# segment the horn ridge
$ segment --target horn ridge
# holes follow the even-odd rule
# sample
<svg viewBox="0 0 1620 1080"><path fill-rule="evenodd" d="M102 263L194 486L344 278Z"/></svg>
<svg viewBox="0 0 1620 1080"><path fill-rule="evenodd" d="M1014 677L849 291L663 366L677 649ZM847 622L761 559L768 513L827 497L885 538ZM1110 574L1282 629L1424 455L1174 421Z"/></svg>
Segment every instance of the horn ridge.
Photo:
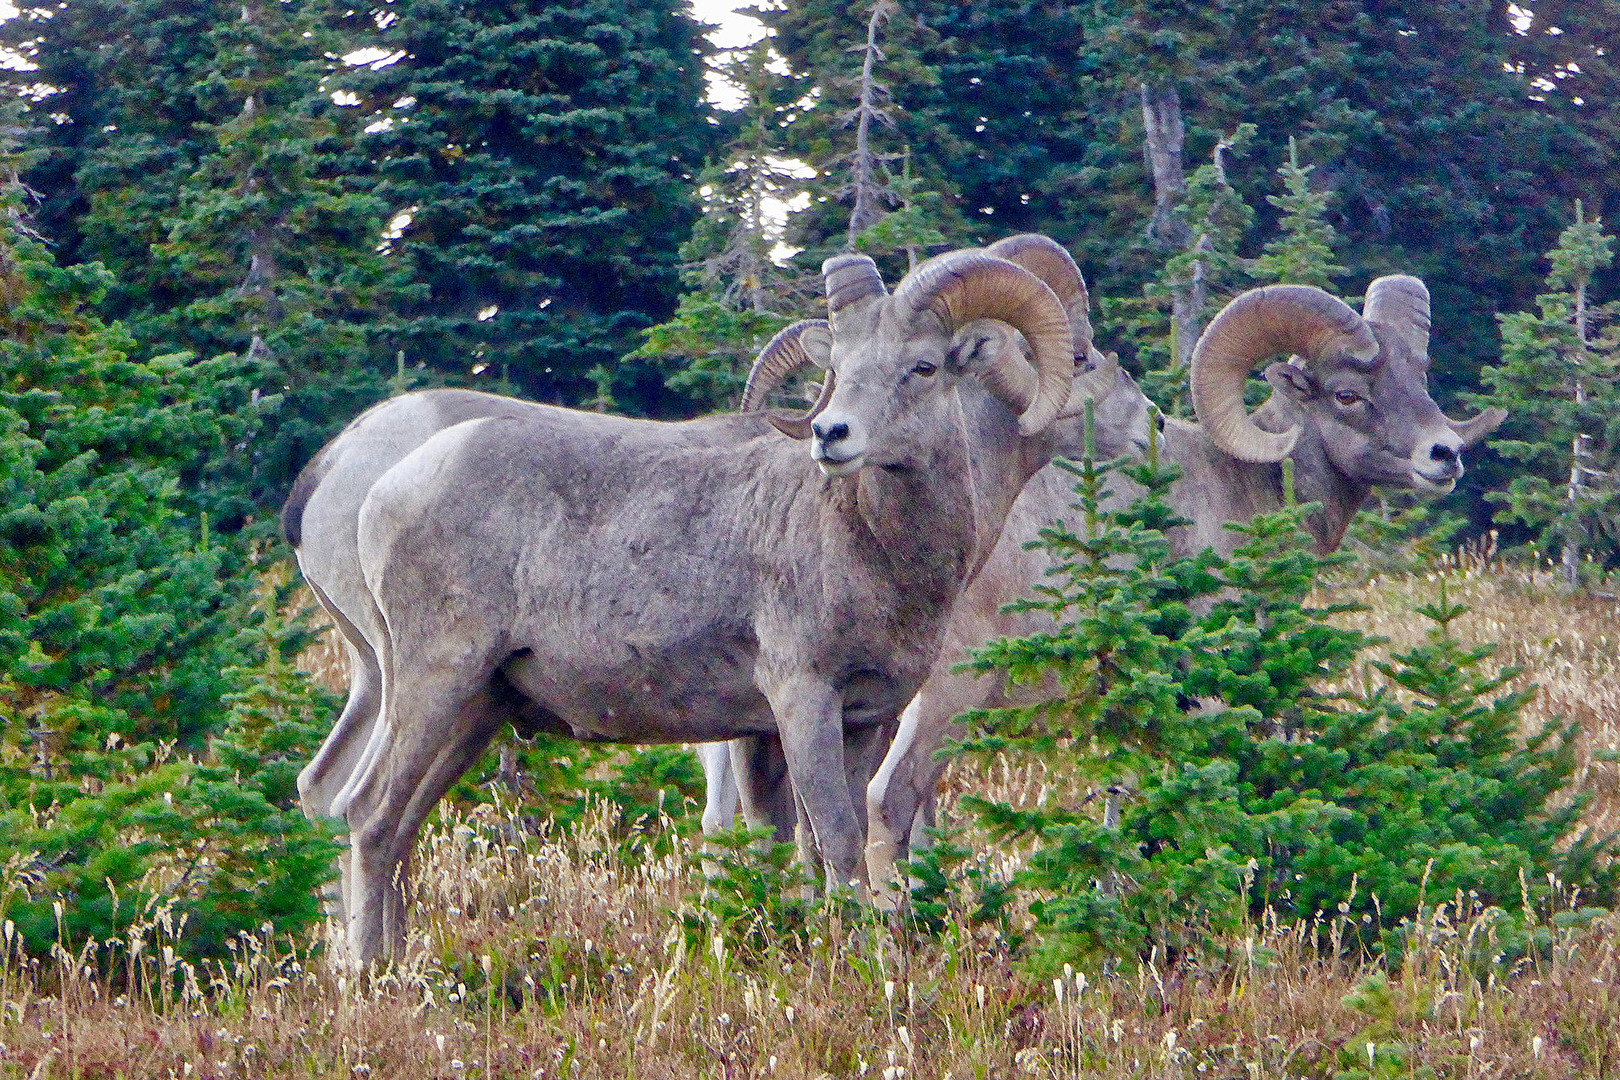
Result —
<svg viewBox="0 0 1620 1080"><path fill-rule="evenodd" d="M859 302L872 297L880 297L888 294L876 265L870 257L856 254L842 254L824 260L822 270L829 314L836 318L840 312Z"/></svg>
<svg viewBox="0 0 1620 1080"><path fill-rule="evenodd" d="M1363 307L1363 316L1368 322L1377 323L1395 334L1419 357L1427 358L1431 325L1431 305L1429 291L1421 279L1410 275L1398 274L1380 277L1369 285Z"/></svg>
<svg viewBox="0 0 1620 1080"><path fill-rule="evenodd" d="M1266 432L1255 425L1248 415L1243 396L1244 383L1255 365L1275 355L1299 354L1310 367L1330 357L1347 355L1365 363L1377 356L1380 345L1363 318L1342 301L1313 286L1275 285L1250 290L1234 299L1210 322L1193 350L1190 382L1194 409L1203 428L1218 448L1241 461L1275 462L1288 455L1301 432L1297 426L1283 433Z"/></svg>
<svg viewBox="0 0 1620 1080"><path fill-rule="evenodd" d="M1037 377L1034 398L1026 404L1003 398L1014 410L1021 409L1019 431L1026 436L1042 431L1057 415L1069 398L1074 371L1072 335L1063 303L1041 278L1015 263L978 250L964 250L939 256L926 262L904 280L895 292L895 304L912 319L925 315L938 319L947 333L954 333L976 318L992 318L1006 323L1023 335L1032 350ZM1009 380L992 378L985 383L992 392L1009 384ZM996 363L1024 363L1020 356L1002 356ZM1100 399L1107 389L1095 394Z"/></svg>
<svg viewBox="0 0 1620 1080"><path fill-rule="evenodd" d="M1026 233L1007 237L990 245L985 252L1024 267L1046 282L1064 305L1070 323L1076 369L1086 369L1072 396L1101 398L1111 391L1117 380L1117 358L1104 354L1094 346L1093 330L1089 317L1089 292L1082 273L1067 249L1051 238L1042 234Z"/></svg>
<svg viewBox="0 0 1620 1080"><path fill-rule="evenodd" d="M827 320L800 320L779 331L758 354L749 371L740 406L740 411L751 411L765 407L767 397L791 374L799 367L814 362L805 349L801 336L808 330L829 328Z"/></svg>
<svg viewBox="0 0 1620 1080"><path fill-rule="evenodd" d="M797 322L778 332L757 356L749 372L740 407L741 411L752 411L764 408L768 396L798 368L816 362L805 348L803 337L806 333L826 332L829 327L828 321L816 319ZM810 422L826 405L832 393L833 377L830 371L817 401L802 417L769 416L770 422L785 434L797 439L807 438L810 433Z"/></svg>

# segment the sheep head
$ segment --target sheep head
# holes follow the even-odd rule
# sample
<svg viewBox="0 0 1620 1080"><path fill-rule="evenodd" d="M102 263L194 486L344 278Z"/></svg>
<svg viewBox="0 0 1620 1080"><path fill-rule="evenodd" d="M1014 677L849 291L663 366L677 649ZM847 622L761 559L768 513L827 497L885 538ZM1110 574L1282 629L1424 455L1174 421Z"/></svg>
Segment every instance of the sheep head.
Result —
<svg viewBox="0 0 1620 1080"><path fill-rule="evenodd" d="M1075 345L1066 304L1040 276L1014 261L971 249L934 258L907 275L892 295L885 289L874 262L865 256L845 255L828 259L823 268L830 319L797 324L778 335L757 360L742 407L758 408L767 393L795 367L811 362L829 371L819 406L803 417L774 419L785 433L812 440L812 456L827 475L850 475L866 465L902 466L918 441L917 426L940 423L957 380L974 377L1018 416L1021 435L1041 433L1070 403L1076 377ZM1092 373L1085 390L1101 399L1113 387L1113 372Z"/></svg>
<svg viewBox="0 0 1620 1080"><path fill-rule="evenodd" d="M1394 274L1371 283L1362 314L1315 287L1284 285L1254 289L1236 298L1211 322L1195 348L1190 379L1194 408L1209 437L1224 452L1248 462L1278 461L1292 452L1303 430L1310 427L1333 467L1356 482L1449 492L1463 472L1461 450L1485 437L1506 415L1493 409L1467 422L1449 421L1427 392L1429 295L1418 278ZM1262 430L1250 417L1243 404L1243 382L1257 363L1292 354L1291 358L1271 364L1263 373L1275 392L1266 410L1287 424L1282 431Z"/></svg>

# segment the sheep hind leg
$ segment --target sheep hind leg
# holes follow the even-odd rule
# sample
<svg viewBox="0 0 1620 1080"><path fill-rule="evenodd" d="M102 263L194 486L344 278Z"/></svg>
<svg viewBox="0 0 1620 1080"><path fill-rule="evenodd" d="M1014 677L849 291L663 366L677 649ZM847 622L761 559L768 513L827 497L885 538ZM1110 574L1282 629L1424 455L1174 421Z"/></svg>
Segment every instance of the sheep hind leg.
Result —
<svg viewBox="0 0 1620 1080"><path fill-rule="evenodd" d="M375 652L359 631L312 582L309 586L340 630L349 656L349 692L344 708L325 740L296 779L302 811L310 820L343 816L342 809L335 809L336 799L356 776L373 736L381 709L382 675ZM345 852L338 857L339 879L325 889L325 904L328 915L345 924L349 907L349 867Z"/></svg>
<svg viewBox="0 0 1620 1080"><path fill-rule="evenodd" d="M724 742L699 743L694 749L705 776L705 803L701 820L702 830L705 840L702 867L705 878L714 879L720 875L721 867L713 858L717 853L716 847L707 839L734 826L740 803L740 796L735 771L731 765L729 744Z"/></svg>
<svg viewBox="0 0 1620 1080"><path fill-rule="evenodd" d="M793 838L797 815L781 741L776 735L759 735L732 740L729 744L731 768L743 816L750 828L771 827L775 842L790 842Z"/></svg>
<svg viewBox="0 0 1620 1080"><path fill-rule="evenodd" d="M349 644L348 649L352 672L345 706L330 732L310 761L299 774L297 782L301 807L306 817L313 819L333 816L332 805L338 794L353 775L368 741L379 712L381 675L374 656Z"/></svg>
<svg viewBox="0 0 1620 1080"><path fill-rule="evenodd" d="M807 876L802 898L813 899L815 891L813 882L818 864L813 834L805 808L796 795L789 774L780 738L774 734L737 739L728 744L731 749L731 764L744 818L750 827L768 826L772 831L772 843L794 843L796 863Z"/></svg>
<svg viewBox="0 0 1620 1080"><path fill-rule="evenodd" d="M376 652L353 622L342 613L312 581L309 587L342 636L349 660L349 684L347 700L340 716L316 753L297 778L301 807L306 816L314 819L343 814L333 810L334 800L351 779L381 709L382 675Z"/></svg>
<svg viewBox="0 0 1620 1080"><path fill-rule="evenodd" d="M361 967L376 959L397 959L404 944L410 861L416 839L429 813L450 787L477 761L501 727L511 718L507 703L491 692L486 678L473 693L442 692L426 694L412 687L414 703L408 712L390 702L385 720L394 734L369 783L355 793L350 805L353 886L348 932L351 961Z"/></svg>

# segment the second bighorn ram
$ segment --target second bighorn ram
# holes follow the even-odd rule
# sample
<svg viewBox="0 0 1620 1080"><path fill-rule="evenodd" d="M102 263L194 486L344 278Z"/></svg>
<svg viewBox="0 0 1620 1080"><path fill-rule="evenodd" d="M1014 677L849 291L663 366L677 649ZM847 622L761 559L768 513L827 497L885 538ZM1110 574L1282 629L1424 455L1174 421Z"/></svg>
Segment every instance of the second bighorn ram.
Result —
<svg viewBox="0 0 1620 1080"><path fill-rule="evenodd" d="M1202 334L1192 360L1192 395L1200 424L1166 420L1159 452L1183 473L1168 494L1173 508L1192 523L1170 533L1178 555L1210 548L1229 556L1242 537L1223 526L1283 507L1282 458L1293 457L1298 499L1322 504L1308 524L1318 551L1333 552L1374 485L1447 493L1463 473L1461 450L1482 440L1506 418L1497 408L1464 422L1447 419L1428 393L1430 307L1427 288L1415 277L1393 274L1370 284L1362 314L1317 288L1284 285L1253 290L1232 301ZM1005 703L999 678L952 670L988 639L1051 629L1037 613L1002 611L1045 573L1045 555L1024 549L1045 522L1068 515L1072 478L1050 467L1031 481L1017 501L998 545L953 612L944 648L924 687L903 714L897 737L868 787L868 868L874 885L893 882L920 813L928 813L943 764L934 759L958 713ZM1257 364L1291 354L1264 369L1273 396L1250 416L1244 405L1244 383ZM1141 395L1133 384L1118 390L1108 409L1122 414L1120 396ZM1110 478L1117 498L1128 497L1126 480Z"/></svg>
<svg viewBox="0 0 1620 1080"><path fill-rule="evenodd" d="M381 710L362 749L344 758L343 810L352 828L346 890L351 957L360 963L394 950L404 935L404 886L411 848L426 814L505 721L583 738L638 742L710 740L776 732L829 874L844 881L861 874L862 819L843 759L893 719L929 672L949 610L974 564L994 541L1014 497L1052 453L1044 432L1076 394L1112 389L1111 368L1076 378L1064 304L1030 271L981 251L931 259L888 294L870 259L841 256L825 266L830 322L796 324L766 351L826 367L829 386L810 417L772 421L811 445L808 456L753 413L666 425L539 406L522 416L470 420L434 435L371 484L358 513L357 549L365 583L367 642L379 660ZM1032 347L1033 367L1022 358L1019 335Z"/></svg>

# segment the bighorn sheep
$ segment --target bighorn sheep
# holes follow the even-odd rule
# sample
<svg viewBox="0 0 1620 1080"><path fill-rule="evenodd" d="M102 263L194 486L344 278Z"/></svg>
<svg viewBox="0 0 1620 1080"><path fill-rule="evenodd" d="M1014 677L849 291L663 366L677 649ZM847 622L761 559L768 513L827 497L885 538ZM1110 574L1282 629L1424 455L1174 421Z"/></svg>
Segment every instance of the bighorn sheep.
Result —
<svg viewBox="0 0 1620 1080"><path fill-rule="evenodd" d="M987 253L1016 263L1040 277L1064 303L1069 316L1075 372L1117 372L1117 388L1097 404L1095 412L1095 450L1104 460L1147 450L1153 407L1126 373L1094 347L1087 290L1081 271L1061 245L1043 236L1027 234L1005 238L985 249ZM734 741L729 759L710 745L699 752L709 789L732 801L705 805L703 821L707 833L730 822L740 806L749 823L774 825L778 841L792 837L797 814L779 743L772 735ZM1050 496L1032 501L1020 495L1006 524L1010 529L1017 520L1020 533L1032 538L1040 527L1067 508L1073 494L1067 472L1046 467L1030 483L1051 488ZM1077 459L1085 452L1083 411L1056 420L1046 434L1056 455ZM745 411L761 408L783 375L756 362L740 405ZM876 759L848 762L852 778L869 779L880 762ZM974 567L988 569L984 558L1006 546L991 538ZM893 732L874 741L871 750L885 752ZM799 828L799 840L806 840L806 830Z"/></svg>
<svg viewBox="0 0 1620 1080"><path fill-rule="evenodd" d="M344 805L343 788L355 776L359 755L367 744L380 709L381 670L368 637L381 640L359 560L357 533L359 509L370 487L381 475L436 433L471 419L524 416L542 408L534 403L500 395L456 389L437 389L399 395L371 407L330 440L299 476L283 510L283 533L294 548L303 577L338 629L348 654L349 688L346 706L317 754L298 776L302 810L311 818L329 817ZM706 834L728 825L737 812L738 796L733 772L725 762L726 742L697 746L707 781L703 825ZM334 913L342 918L345 906Z"/></svg>
<svg viewBox="0 0 1620 1080"><path fill-rule="evenodd" d="M325 445L298 476L282 512L282 531L294 549L304 579L339 630L349 658L349 693L344 709L319 751L297 778L303 811L311 818L334 816L343 788L352 777L380 710L381 668L371 642L381 640L383 631L366 589L357 546L358 512L366 494L381 475L437 432L473 418L522 416L538 406L517 399L467 390L447 389L416 392L391 398L365 411ZM715 795L723 800L725 780L716 779Z"/></svg>
<svg viewBox="0 0 1620 1080"><path fill-rule="evenodd" d="M1370 284L1362 315L1318 288L1282 285L1255 289L1236 298L1212 321L1195 348L1191 371L1192 397L1200 424L1166 419L1160 453L1182 469L1168 499L1191 524L1172 531L1170 541L1179 555L1210 548L1229 556L1242 537L1222 526L1283 507L1281 459L1293 457L1297 499L1322 505L1307 523L1320 553L1336 550L1353 516L1375 485L1449 493L1463 472L1460 450L1479 442L1503 421L1507 413L1493 408L1465 422L1447 420L1426 390L1430 309L1427 288L1415 277L1393 274ZM951 671L974 649L993 637L1023 635L1045 628L1035 613L1006 613L1001 609L1042 577L1047 565L1044 554L1024 549L1043 524L1065 516L1073 500L1071 476L1049 467L1024 487L990 560L965 591L952 614L944 648L923 688L902 715L899 732L868 788L868 869L874 885L893 882L921 811L928 817L942 765L934 757L959 712L1006 703L1002 679ZM1244 406L1244 380L1259 362L1293 353L1295 359L1271 364L1264 372L1275 393L1250 416ZM1114 477L1109 483L1122 498L1129 481ZM1113 399L1141 392L1132 386L1116 392Z"/></svg>
<svg viewBox="0 0 1620 1080"><path fill-rule="evenodd" d="M861 814L844 772L845 741L857 750L898 713L929 671L945 619L973 562L992 546L1014 496L1052 453L1043 432L1077 392L1112 389L1111 369L1075 379L1065 308L1035 274L985 252L960 252L925 263L888 295L870 259L843 255L824 266L831 322L794 325L766 349L766 363L816 361L830 372L822 399L806 418L768 418L783 432L809 440L813 465L754 413L666 425L535 405L526 416L471 420L435 434L371 484L358 513L357 544L371 617L352 624L378 658L382 707L362 750L331 757L353 765L335 803L352 825L347 888L351 958L362 963L396 946L403 934L403 885L412 843L427 813L504 722L586 738L643 742L705 740L781 732L790 774L834 881L861 874ZM1033 368L1021 358L1017 333L1031 345Z"/></svg>

